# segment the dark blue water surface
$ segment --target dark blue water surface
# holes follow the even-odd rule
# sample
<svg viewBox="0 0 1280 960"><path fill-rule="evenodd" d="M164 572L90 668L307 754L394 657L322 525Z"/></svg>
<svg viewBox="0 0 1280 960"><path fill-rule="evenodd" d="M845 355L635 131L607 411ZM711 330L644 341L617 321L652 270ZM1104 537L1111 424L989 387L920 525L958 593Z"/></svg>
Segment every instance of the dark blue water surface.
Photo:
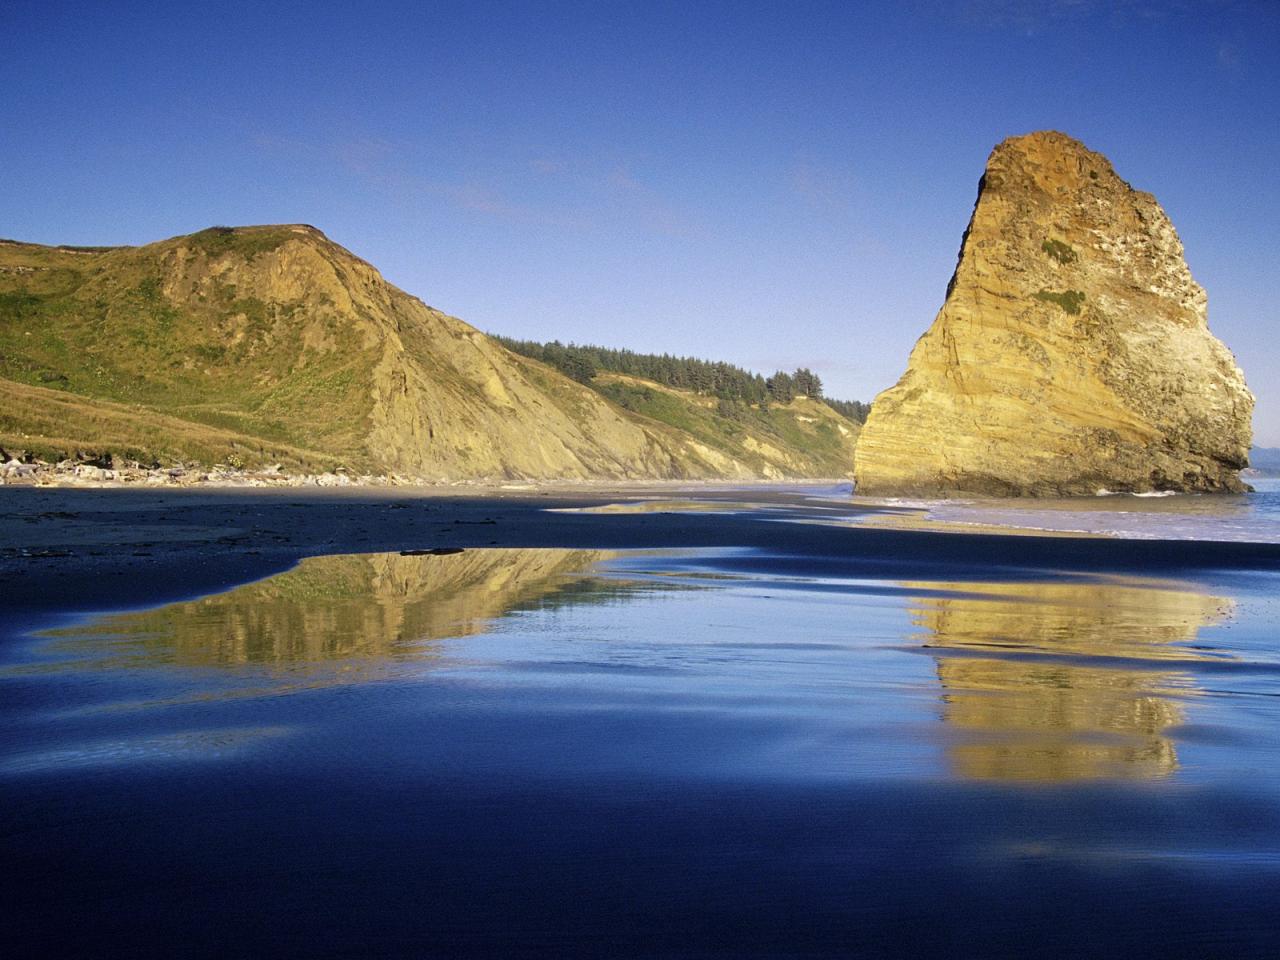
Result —
<svg viewBox="0 0 1280 960"><path fill-rule="evenodd" d="M1183 581L1074 576L1039 582L898 582L793 572L761 552L612 553L560 550L472 550L453 556L370 555L309 558L293 571L219 595L149 610L79 618L4 642L0 692L4 938L8 956L618 956L1273 957L1280 954L1280 623L1275 577L1257 574Z"/></svg>

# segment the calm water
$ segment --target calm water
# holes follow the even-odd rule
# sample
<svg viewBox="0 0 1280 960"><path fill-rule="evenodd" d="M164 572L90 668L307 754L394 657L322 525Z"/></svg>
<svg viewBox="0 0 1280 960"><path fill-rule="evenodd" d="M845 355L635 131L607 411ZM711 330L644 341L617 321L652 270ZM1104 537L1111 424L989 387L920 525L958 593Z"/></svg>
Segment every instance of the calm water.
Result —
<svg viewBox="0 0 1280 960"><path fill-rule="evenodd" d="M583 956L1028 956L1274 957L1280 937L1280 609L1274 577L1239 575L1195 582L1081 577L1044 582L903 582L848 579L834 560L822 576L789 576L760 553L491 550L444 556L363 555L315 558L280 576L186 603L71 622L0 646L0 769L7 941L20 955Z"/></svg>

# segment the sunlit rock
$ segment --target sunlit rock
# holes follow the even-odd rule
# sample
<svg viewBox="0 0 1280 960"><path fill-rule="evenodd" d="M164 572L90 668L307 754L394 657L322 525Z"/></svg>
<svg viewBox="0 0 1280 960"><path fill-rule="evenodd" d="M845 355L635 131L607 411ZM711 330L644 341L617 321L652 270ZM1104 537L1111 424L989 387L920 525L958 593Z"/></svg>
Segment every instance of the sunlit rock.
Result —
<svg viewBox="0 0 1280 960"><path fill-rule="evenodd" d="M1208 331L1206 294L1190 275L1176 230L1152 195L1131 189L1104 157L1059 132L1039 132L1006 140L994 149L980 183L978 198L941 312L914 348L901 381L878 397L857 446L855 472L858 492L871 495L1052 495L1123 491L1242 491L1238 473L1247 463L1254 400L1230 352Z"/></svg>

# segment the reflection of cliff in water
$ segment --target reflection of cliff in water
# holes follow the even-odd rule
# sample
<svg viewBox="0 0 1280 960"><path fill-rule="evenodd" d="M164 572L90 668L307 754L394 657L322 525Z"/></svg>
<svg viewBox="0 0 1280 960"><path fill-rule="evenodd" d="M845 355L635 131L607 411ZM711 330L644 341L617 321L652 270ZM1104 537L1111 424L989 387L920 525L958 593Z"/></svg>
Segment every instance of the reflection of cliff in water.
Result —
<svg viewBox="0 0 1280 960"><path fill-rule="evenodd" d="M289 572L221 594L147 611L107 616L87 626L53 632L65 642L93 645L110 657L190 665L279 664L427 655L419 641L465 636L484 630L488 622L512 611L562 603L598 603L619 599L637 590L636 584L588 576L588 567L613 555L602 551L545 549L489 549L442 556L404 556L391 553L307 558ZM99 646L107 640L109 652Z"/></svg>
<svg viewBox="0 0 1280 960"><path fill-rule="evenodd" d="M954 738L947 751L955 774L968 778L1061 781L1107 777L1137 779L1167 776L1178 768L1175 744L1164 732L1184 719L1178 700L1195 692L1188 672L1178 663L1203 657L1188 646L1201 628L1223 619L1230 611L1230 601L1164 585L1058 582L1010 584L928 584L971 595L919 598L912 612L927 646L945 651L937 659L944 704L943 718Z"/></svg>

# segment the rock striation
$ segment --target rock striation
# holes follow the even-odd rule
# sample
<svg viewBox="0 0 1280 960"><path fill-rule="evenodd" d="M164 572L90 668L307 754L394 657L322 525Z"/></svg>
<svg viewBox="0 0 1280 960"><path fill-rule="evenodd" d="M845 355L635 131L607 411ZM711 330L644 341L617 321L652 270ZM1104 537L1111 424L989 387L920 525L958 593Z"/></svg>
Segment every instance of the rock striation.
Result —
<svg viewBox="0 0 1280 960"><path fill-rule="evenodd" d="M1134 190L1115 173L1108 159L1059 132L1038 132L1002 141L988 161L942 310L914 348L900 382L876 398L854 456L857 491L869 495L946 495L1042 496L1155 491L1242 491L1238 472L1248 464L1253 398L1230 351L1208 331L1206 292L1191 278L1175 228L1152 195Z"/></svg>

